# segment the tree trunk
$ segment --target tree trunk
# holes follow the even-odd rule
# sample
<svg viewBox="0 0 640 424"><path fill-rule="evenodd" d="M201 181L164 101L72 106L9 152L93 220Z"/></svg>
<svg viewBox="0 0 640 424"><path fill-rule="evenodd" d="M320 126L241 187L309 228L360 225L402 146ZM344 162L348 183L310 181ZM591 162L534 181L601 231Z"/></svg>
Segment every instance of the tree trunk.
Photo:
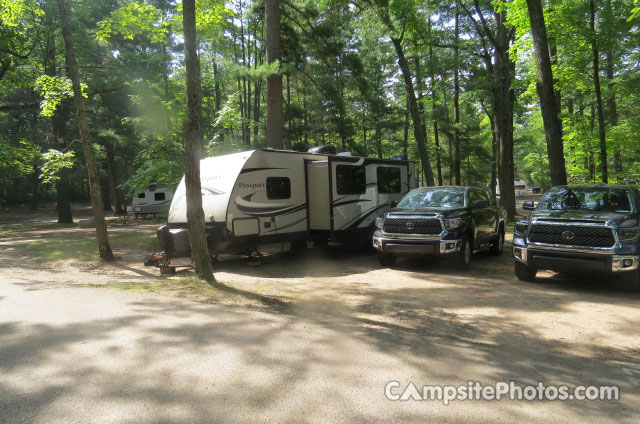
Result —
<svg viewBox="0 0 640 424"><path fill-rule="evenodd" d="M405 111L404 123L403 134L403 153L404 155L408 155L408 147L409 125L409 116L408 107Z"/></svg>
<svg viewBox="0 0 640 424"><path fill-rule="evenodd" d="M513 138L513 93L511 86L513 75L513 64L510 60L508 51L510 43L509 32L505 26L506 12L501 12L495 16L498 23L498 29L496 33L497 42L494 53L494 81L493 98L495 123L500 161L499 172L500 203L506 210L508 220L513 220L516 213L515 202L514 179Z"/></svg>
<svg viewBox="0 0 640 424"><path fill-rule="evenodd" d="M426 180L426 185L430 186L434 186L434 177L432 168L430 162L426 142L425 128L423 122L417 103L413 86L412 78L408 63L405 57L403 49L400 40L391 36L391 40L397 53L399 66L402 72L409 105L409 109L413 122L414 132Z"/></svg>
<svg viewBox="0 0 640 424"><path fill-rule="evenodd" d="M600 81L599 50L597 40L597 36L595 28L595 13L596 13L594 0L590 0L590 10L591 14L590 19L590 26L592 34L593 72L594 87L596 96L597 112L597 117L599 129L600 153L602 183L608 183L607 149L606 142L606 131Z"/></svg>
<svg viewBox="0 0 640 424"><path fill-rule="evenodd" d="M214 85L215 100L216 116L216 120L220 115L222 102L222 98L220 85L220 81L219 70L215 53L214 54L213 63ZM217 133L219 137L219 142L224 143L224 128L218 128Z"/></svg>
<svg viewBox="0 0 640 424"><path fill-rule="evenodd" d="M282 91L283 89L282 76L279 69L277 73L272 74L267 77L267 121L266 126L267 146L276 149L282 149L284 128L283 117L283 106ZM280 14L280 0L265 0L265 20L266 42L266 50L267 62L271 64L281 60Z"/></svg>
<svg viewBox="0 0 640 424"><path fill-rule="evenodd" d="M200 173L200 160L202 156L204 142L201 129L202 109L200 70L200 64L197 52L195 0L183 0L183 21L187 95L187 120L186 124L184 161L185 165L185 179L187 203L187 216L191 253L197 276L209 282L215 282L214 278L205 230L205 220L202 205L202 199Z"/></svg>
<svg viewBox="0 0 640 424"><path fill-rule="evenodd" d="M73 220L70 202L69 169L64 169L60 170L56 184L56 207L59 224L72 224ZM56 65L55 28L51 14L46 16L47 28L44 65L46 75L53 77L57 76ZM56 147L60 150L64 149L64 138L66 134L66 124L68 117L68 110L67 101L63 100L56 109L51 119L52 131Z"/></svg>
<svg viewBox="0 0 640 424"><path fill-rule="evenodd" d="M70 169L66 168L60 170L56 184L56 205L58 217L58 224L72 224L73 222L71 206L71 198L69 178Z"/></svg>
<svg viewBox="0 0 640 424"><path fill-rule="evenodd" d="M124 211L122 198L118 189L118 184L114 150L110 140L106 140L105 147L107 170L109 181L109 185L111 197L114 208L114 215L120 215L124 214Z"/></svg>
<svg viewBox="0 0 640 424"><path fill-rule="evenodd" d="M107 261L113 261L115 260L109 243L100 190L97 168L95 158L95 154L92 143L84 107L84 99L82 95L80 80L71 33L68 15L65 4L65 0L57 0L61 28L65 46L65 55L69 78L72 82L74 97L77 113L77 118L80 136L84 151L88 176L92 207L95 219L96 231L100 257Z"/></svg>
<svg viewBox="0 0 640 424"><path fill-rule="evenodd" d="M559 116L559 108L555 91L547 36L541 0L527 0L530 22L532 30L538 77L537 85L545 131L550 171L551 182L552 186L567 185L566 169L564 156L561 123Z"/></svg>
<svg viewBox="0 0 640 424"><path fill-rule="evenodd" d="M614 88L614 73L613 52L608 50L607 55L607 76L609 96L608 102L610 127L616 127L618 124L618 119L617 106ZM619 146L616 145L614 155L614 169L618 180L622 179L623 172L622 161L622 157Z"/></svg>
<svg viewBox="0 0 640 424"><path fill-rule="evenodd" d="M460 93L459 76L459 48L458 44L459 40L459 17L456 10L455 19L455 24L454 35L455 39L454 50L454 60L455 64L454 77L454 96L453 100L454 110L454 131L453 135L454 157L454 163L455 185L461 185L461 166L460 143L460 134L459 130L460 118L459 93Z"/></svg>

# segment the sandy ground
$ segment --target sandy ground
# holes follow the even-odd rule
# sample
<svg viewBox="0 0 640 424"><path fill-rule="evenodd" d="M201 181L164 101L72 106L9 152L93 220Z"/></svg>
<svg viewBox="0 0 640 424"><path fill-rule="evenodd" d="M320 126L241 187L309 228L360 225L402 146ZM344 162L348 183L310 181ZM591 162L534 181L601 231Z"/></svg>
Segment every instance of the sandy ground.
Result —
<svg viewBox="0 0 640 424"><path fill-rule="evenodd" d="M13 354L29 355L28 346L48 331L64 333L69 326L38 314L32 322L24 312L16 312L13 300L30 303L29 296L72 297L92 294L100 310L115 302L116 316L99 318L107 326L98 328L96 338L111 340L104 332L134 331L139 314L151 320L179 317L189 322L169 322L166 335L156 326L152 332L145 324L135 340L135 362L126 340L114 341L116 348L103 341L94 367L83 353L78 361L91 368L86 374L63 371L69 364L61 357L67 350L76 351L82 337L62 343L43 353L36 350L32 365L40 373L43 361L53 359L52 370L58 370L63 386L103 372L129 379L121 368L110 371L103 367L109 353L125 352L123 365L140 382L130 390L149 394L133 400L138 419L149 413L147 421L207 421L206 416L227 421L366 421L377 420L450 421L546 421L550 415L561 421L599 421L634 422L640 412L640 296L614 282L594 276L565 278L544 271L534 283L521 283L514 277L508 244L502 257L476 254L470 272L456 271L452 264L434 260L403 260L393 269L382 269L373 254L352 252L338 246L310 249L303 255L286 253L286 246L272 246L262 265L250 268L244 258L225 258L216 265L216 278L234 289L234 298L248 298L248 302L202 299L206 302L237 306L206 305L116 290L85 288L90 285L111 287L149 281L177 281L184 275L160 277L157 269L142 266L143 253L125 245L113 248L122 259L112 266L94 261L45 263L20 254L20 244L67 233L92 232L76 228L46 228L0 238L1 288L0 307L11 311L0 324L0 338ZM385 380L423 384L463 384L476 380L488 385L498 381L514 381L520 384L618 385L623 396L616 402L461 402L448 407L432 402L391 402L381 397ZM177 343L176 349L195 347L190 360L214 364L203 374L224 384L264 392L264 397L222 396L222 387L209 386L210 393L196 371L185 373L167 364L152 366L160 358L144 345L144 336L154 343ZM39 421L47 415L37 415L19 402L20 384L12 375L30 372L30 368L11 368L0 358L3 391L11 394L12 409L21 411L26 421ZM175 403L184 395L184 410L151 411L166 395ZM148 231L153 234L155 224L111 227L110 232ZM162 394L152 375L176 384L174 392ZM222 399L240 410L192 405ZM215 368L227 348L234 352L226 369ZM154 369L147 378L139 373L137 360ZM285 399L279 391L288 383L307 394L288 391ZM157 347L167 354L175 354L167 344ZM117 415L115 421L144 421ZM234 338L224 326L232 325L238 337ZM28 347L10 350L23 339ZM88 323L74 315L74 323ZM90 395L100 399L99 389ZM192 390L188 378L194 379Z"/></svg>

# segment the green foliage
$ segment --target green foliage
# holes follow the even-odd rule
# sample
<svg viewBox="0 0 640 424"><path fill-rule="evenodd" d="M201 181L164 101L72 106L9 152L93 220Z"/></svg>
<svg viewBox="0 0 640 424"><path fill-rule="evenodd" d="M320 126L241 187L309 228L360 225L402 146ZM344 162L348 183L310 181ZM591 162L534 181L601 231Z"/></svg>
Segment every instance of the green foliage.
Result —
<svg viewBox="0 0 640 424"><path fill-rule="evenodd" d="M62 169L73 168L75 154L73 151L65 153L54 149L50 149L46 152L41 154L41 158L43 162L40 168L41 172L41 178L43 183L50 184L54 183L59 179L58 174Z"/></svg>
<svg viewBox="0 0 640 424"><path fill-rule="evenodd" d="M130 1L110 14L108 19L99 22L96 34L99 39L105 41L112 37L119 36L126 40L134 40L138 37L144 37L152 43L165 43L170 30L170 24L164 17L162 11L151 4L140 1Z"/></svg>
<svg viewBox="0 0 640 424"><path fill-rule="evenodd" d="M61 76L53 76L43 75L34 82L36 90L44 97L40 104L41 115L45 117L51 117L55 112L59 104L66 98L73 96L72 82L69 78ZM83 93L84 98L88 97Z"/></svg>
<svg viewBox="0 0 640 424"><path fill-rule="evenodd" d="M29 22L29 18L42 16L44 13L39 7L37 2L32 0L0 0L0 24L12 28L17 28L26 25L31 27L37 23L33 21Z"/></svg>

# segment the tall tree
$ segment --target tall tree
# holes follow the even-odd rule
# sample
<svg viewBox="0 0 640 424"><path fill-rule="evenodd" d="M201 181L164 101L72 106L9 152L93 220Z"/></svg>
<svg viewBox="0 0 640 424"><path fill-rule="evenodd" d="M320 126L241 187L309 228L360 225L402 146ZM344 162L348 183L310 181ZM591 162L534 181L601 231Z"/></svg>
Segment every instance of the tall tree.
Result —
<svg viewBox="0 0 640 424"><path fill-rule="evenodd" d="M115 259L109 243L107 229L105 220L97 167L91 137L88 126L82 90L75 53L68 13L64 0L57 0L60 22L65 48L65 56L68 75L72 82L74 100L76 108L78 127L86 161L92 207L95 219L96 232L100 257L107 261L114 261Z"/></svg>
<svg viewBox="0 0 640 424"><path fill-rule="evenodd" d="M608 183L607 149L606 140L606 125L604 117L603 104L601 89L600 78L599 49L596 28L595 29L596 9L594 0L590 0L590 21L593 68L593 80L596 97L597 115L599 134L600 151L601 179L604 184Z"/></svg>
<svg viewBox="0 0 640 424"><path fill-rule="evenodd" d="M270 73L267 79L267 122L266 128L267 142L268 146L277 149L283 149L284 126L283 107L283 101L282 94L283 90L282 75L280 71L281 49L280 20L280 0L265 0L265 21L266 43L266 52L267 62L270 64L278 63L278 71Z"/></svg>
<svg viewBox="0 0 640 424"><path fill-rule="evenodd" d="M200 73L200 62L197 52L195 0L183 0L183 20L187 97L187 118L185 136L185 151L184 155L187 210L187 216L191 253L197 275L204 280L211 282L215 282L205 231L205 220L202 205L202 196L200 174L200 160L203 154L203 147L204 143L201 126L202 114L201 82Z"/></svg>
<svg viewBox="0 0 640 424"><path fill-rule="evenodd" d="M506 209L508 220L513 220L516 214L514 180L515 174L513 144L514 93L511 85L514 78L515 66L511 59L509 51L516 31L512 28L508 28L506 23L507 13L505 9L494 9L494 5L489 6L493 16L492 23L489 22L478 0L474 0L474 14L463 3L459 3L483 41L482 55L486 58L485 62L488 69L493 75L492 100L495 131L499 159L498 178L500 193L500 204ZM493 49L493 58L489 59L490 55L484 44L489 43Z"/></svg>
<svg viewBox="0 0 640 424"><path fill-rule="evenodd" d="M527 0L527 2L535 52L538 81L537 85L546 138L551 180L551 184L554 186L567 184L567 179L564 155L561 123L559 117L559 108L555 91L546 29L541 0Z"/></svg>

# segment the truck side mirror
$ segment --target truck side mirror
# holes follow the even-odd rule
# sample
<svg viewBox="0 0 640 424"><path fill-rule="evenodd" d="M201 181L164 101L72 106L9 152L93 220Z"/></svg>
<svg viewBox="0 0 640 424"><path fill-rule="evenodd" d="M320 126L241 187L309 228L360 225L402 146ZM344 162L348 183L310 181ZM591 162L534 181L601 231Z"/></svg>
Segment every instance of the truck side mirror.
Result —
<svg viewBox="0 0 640 424"><path fill-rule="evenodd" d="M398 201L394 200L390 202L390 208L394 208L398 205Z"/></svg>
<svg viewBox="0 0 640 424"><path fill-rule="evenodd" d="M532 211L535 209L535 205L536 206L534 201L526 201L524 202L523 203L523 209L525 210Z"/></svg>

